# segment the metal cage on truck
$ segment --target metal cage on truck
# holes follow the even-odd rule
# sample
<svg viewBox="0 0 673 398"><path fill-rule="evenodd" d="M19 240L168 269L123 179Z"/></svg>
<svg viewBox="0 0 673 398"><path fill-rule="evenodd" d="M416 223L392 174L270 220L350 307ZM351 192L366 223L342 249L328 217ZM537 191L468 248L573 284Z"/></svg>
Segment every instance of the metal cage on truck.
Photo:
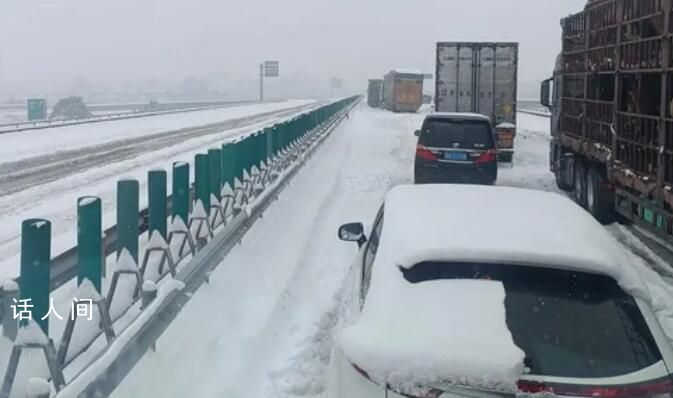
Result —
<svg viewBox="0 0 673 398"><path fill-rule="evenodd" d="M591 0L583 10L562 20L563 35L561 60L555 73L557 109L558 119L554 119L553 134L564 150L590 164L604 165L607 180L614 188L615 209L622 215L642 225L673 243L673 0Z"/></svg>

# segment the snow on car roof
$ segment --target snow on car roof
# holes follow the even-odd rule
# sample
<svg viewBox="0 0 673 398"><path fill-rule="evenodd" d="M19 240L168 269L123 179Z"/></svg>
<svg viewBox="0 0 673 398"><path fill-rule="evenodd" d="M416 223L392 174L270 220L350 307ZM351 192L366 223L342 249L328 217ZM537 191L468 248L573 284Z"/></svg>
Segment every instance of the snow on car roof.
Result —
<svg viewBox="0 0 673 398"><path fill-rule="evenodd" d="M505 288L501 282L484 280L445 280L413 285L401 286L402 277L382 288L394 291L394 297L365 304L362 316L358 322L342 331L340 338L341 346L347 358L363 370L380 385L387 385L400 392L414 395L413 387L434 386L443 383L457 384L491 390L515 390L516 382L523 373L524 352L514 344L513 337L507 326L505 304Z"/></svg>
<svg viewBox="0 0 673 398"><path fill-rule="evenodd" d="M488 116L476 113L459 113L441 112L437 112L428 115L425 119L459 119L480 120L489 121L490 123L490 119Z"/></svg>
<svg viewBox="0 0 673 398"><path fill-rule="evenodd" d="M431 260L476 261L549 266L612 276L621 286L632 293L648 298L644 284L629 265L621 248L608 232L583 209L566 197L553 193L518 188L459 185L418 185L395 187L387 195L384 207L385 215L381 241L374 265L411 267L419 262Z"/></svg>

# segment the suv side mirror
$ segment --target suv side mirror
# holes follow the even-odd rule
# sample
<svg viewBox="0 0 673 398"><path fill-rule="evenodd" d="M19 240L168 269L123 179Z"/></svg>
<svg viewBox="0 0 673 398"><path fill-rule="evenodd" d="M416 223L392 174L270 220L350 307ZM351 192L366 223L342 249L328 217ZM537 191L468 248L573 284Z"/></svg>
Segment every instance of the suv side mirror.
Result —
<svg viewBox="0 0 673 398"><path fill-rule="evenodd" d="M338 236L340 240L350 242L357 242L360 248L367 240L364 232L364 227L362 223L349 223L341 226L338 231Z"/></svg>
<svg viewBox="0 0 673 398"><path fill-rule="evenodd" d="M551 108L553 104L551 99L552 89L551 85L554 79L548 79L543 81L541 85L540 96L540 104L548 108Z"/></svg>
<svg viewBox="0 0 673 398"><path fill-rule="evenodd" d="M421 133L421 130L415 130L414 134L416 137L420 137Z"/></svg>

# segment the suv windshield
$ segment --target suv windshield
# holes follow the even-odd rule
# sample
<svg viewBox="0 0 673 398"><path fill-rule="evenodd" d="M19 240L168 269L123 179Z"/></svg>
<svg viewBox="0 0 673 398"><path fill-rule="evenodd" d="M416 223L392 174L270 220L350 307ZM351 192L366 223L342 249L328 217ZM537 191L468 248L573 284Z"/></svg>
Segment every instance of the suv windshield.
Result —
<svg viewBox="0 0 673 398"><path fill-rule="evenodd" d="M505 307L507 323L516 345L526 353L525 363L531 374L549 376L587 378L611 377L631 373L650 366L662 359L659 351L642 314L634 299L623 291L614 280L606 276L547 268L491 264L424 262L402 271L406 280L412 284L444 279L488 279L502 281L506 291Z"/></svg>
<svg viewBox="0 0 673 398"><path fill-rule="evenodd" d="M443 148L450 147L456 147L466 149L485 149L492 148L494 144L490 124L482 121L456 120L428 119L424 123L419 141L419 143L428 147Z"/></svg>

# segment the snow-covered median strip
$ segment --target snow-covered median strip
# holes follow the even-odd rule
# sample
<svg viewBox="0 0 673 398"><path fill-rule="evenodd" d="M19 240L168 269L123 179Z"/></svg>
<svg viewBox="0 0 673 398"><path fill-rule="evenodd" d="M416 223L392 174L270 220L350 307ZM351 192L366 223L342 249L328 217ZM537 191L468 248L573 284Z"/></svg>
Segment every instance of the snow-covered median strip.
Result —
<svg viewBox="0 0 673 398"><path fill-rule="evenodd" d="M498 390L513 390L524 369L524 352L516 346L506 323L504 286L500 282L481 280L442 280L404 286L395 286L396 294L387 295L387 300L370 300L359 321L343 331L340 340L344 352L349 360L368 373L372 379L381 385L388 385L401 391L408 391L420 387L431 387L443 383L449 383Z"/></svg>

